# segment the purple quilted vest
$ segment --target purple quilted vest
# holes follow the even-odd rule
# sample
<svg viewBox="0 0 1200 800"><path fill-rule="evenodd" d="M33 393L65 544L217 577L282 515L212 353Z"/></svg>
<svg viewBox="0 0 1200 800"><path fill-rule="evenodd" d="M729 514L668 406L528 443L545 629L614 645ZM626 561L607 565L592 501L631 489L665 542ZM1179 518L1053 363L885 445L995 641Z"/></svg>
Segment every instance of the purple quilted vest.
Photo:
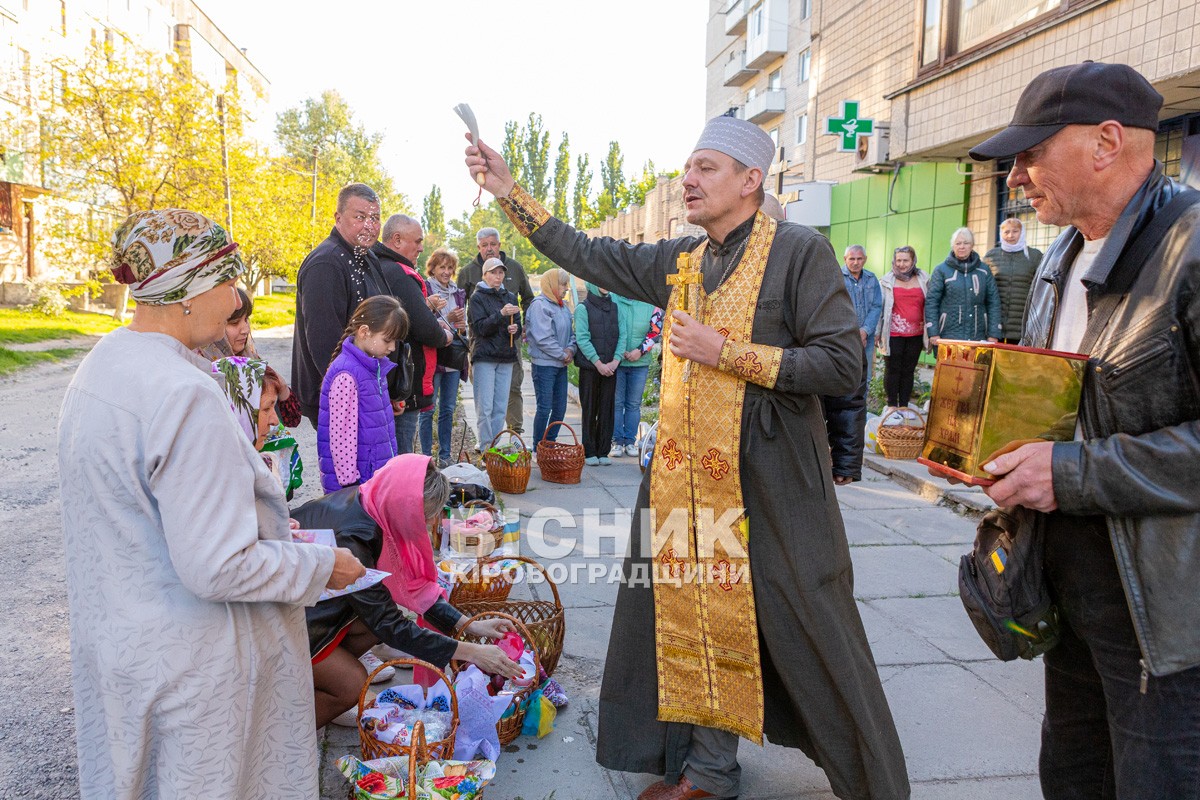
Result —
<svg viewBox="0 0 1200 800"><path fill-rule="evenodd" d="M343 488L337 481L329 438L329 391L335 376L347 371L355 380L358 398L358 439L357 466L361 481L365 481L397 452L395 425L386 379L387 373L396 365L388 358L379 359L366 354L347 339L342 346L341 352L331 363L324 378L321 391L317 433L317 445L322 485L326 494Z"/></svg>

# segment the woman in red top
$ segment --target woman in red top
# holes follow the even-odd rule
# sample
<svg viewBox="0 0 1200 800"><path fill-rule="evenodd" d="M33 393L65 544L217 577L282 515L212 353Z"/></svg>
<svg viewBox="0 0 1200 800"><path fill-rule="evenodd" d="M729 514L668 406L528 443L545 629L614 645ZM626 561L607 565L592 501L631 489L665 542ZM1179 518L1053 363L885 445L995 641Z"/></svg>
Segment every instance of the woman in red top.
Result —
<svg viewBox="0 0 1200 800"><path fill-rule="evenodd" d="M914 381L914 375L920 353L929 346L925 331L924 308L928 275L916 267L917 255L911 246L895 248L891 272L879 280L883 296L883 310L876 338L876 348L885 358L884 383L888 407L906 407L910 402Z"/></svg>

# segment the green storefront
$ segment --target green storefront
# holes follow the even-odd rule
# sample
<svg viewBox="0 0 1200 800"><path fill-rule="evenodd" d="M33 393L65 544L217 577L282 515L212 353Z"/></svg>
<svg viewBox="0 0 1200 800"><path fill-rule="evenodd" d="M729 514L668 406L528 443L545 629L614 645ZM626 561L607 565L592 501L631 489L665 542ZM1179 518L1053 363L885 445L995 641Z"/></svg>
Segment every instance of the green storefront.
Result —
<svg viewBox="0 0 1200 800"><path fill-rule="evenodd" d="M839 259L847 245L862 244L868 256L867 267L880 276L890 268L891 256L896 247L908 245L916 249L919 267L928 272L949 254L950 238L954 231L965 224L968 201L968 174L960 174L959 169L969 169L954 163L917 163L900 165L898 173L872 175L836 185L832 188L829 238Z"/></svg>

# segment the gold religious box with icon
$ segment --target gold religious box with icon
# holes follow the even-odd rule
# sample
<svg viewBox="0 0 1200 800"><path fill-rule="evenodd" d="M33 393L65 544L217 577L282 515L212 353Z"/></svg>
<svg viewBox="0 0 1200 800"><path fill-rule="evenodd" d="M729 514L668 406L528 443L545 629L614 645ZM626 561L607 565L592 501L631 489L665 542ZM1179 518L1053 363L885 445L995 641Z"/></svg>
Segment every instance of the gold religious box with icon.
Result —
<svg viewBox="0 0 1200 800"><path fill-rule="evenodd" d="M1068 441L1074 437L1086 359L1084 355L987 342L943 340L939 342L924 444L918 461L936 471L970 484L989 485L996 480L981 468L1004 446L1028 440Z"/></svg>

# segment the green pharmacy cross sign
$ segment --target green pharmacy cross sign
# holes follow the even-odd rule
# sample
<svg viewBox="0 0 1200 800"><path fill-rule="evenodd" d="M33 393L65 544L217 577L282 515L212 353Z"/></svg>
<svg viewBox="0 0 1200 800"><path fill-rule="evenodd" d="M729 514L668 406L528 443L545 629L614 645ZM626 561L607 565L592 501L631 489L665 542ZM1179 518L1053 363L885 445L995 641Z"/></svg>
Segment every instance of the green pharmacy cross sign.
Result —
<svg viewBox="0 0 1200 800"><path fill-rule="evenodd" d="M855 101L842 101L840 117L827 117L825 122L826 128L825 133L839 136L840 140L838 150L842 152L855 152L857 148L857 138L861 135L873 135L874 120L859 118L858 113L859 103Z"/></svg>

